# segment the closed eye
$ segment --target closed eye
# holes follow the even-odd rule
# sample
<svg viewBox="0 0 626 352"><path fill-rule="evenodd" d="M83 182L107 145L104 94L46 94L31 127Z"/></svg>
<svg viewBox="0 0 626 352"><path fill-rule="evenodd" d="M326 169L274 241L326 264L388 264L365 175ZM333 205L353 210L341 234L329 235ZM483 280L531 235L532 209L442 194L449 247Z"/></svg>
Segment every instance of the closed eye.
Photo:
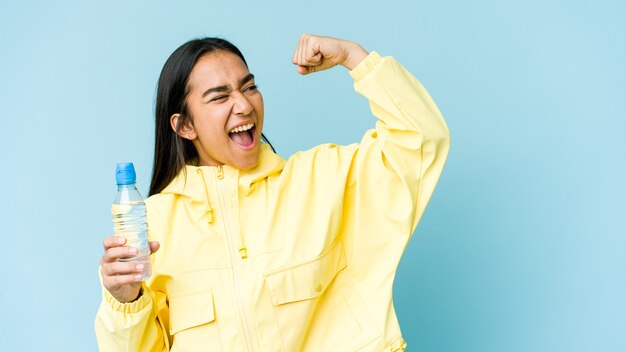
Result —
<svg viewBox="0 0 626 352"><path fill-rule="evenodd" d="M227 101L225 100L229 97L226 95L221 95L223 96L218 96L216 97L211 99L210 102L216 102Z"/></svg>
<svg viewBox="0 0 626 352"><path fill-rule="evenodd" d="M258 85L254 84L255 85L252 85L246 88L245 91L254 91L258 90Z"/></svg>

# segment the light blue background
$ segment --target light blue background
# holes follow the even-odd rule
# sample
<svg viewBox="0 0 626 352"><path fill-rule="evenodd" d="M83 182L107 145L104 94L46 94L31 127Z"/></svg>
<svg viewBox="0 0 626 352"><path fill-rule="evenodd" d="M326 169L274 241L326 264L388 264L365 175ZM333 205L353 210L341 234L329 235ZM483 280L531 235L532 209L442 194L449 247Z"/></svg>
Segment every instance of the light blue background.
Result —
<svg viewBox="0 0 626 352"><path fill-rule="evenodd" d="M299 76L290 62L299 34L307 32L356 40L367 49L394 56L427 86L448 122L452 135L452 151L432 201L401 262L395 286L395 305L410 351L626 351L626 229L624 219L626 155L626 5L621 1L320 1L310 2L174 1L3 1L0 5L0 113L1 119L2 251L0 262L0 349L8 351L96 351L93 321L100 299L97 270L102 238L111 233L109 209L115 191L113 170L117 161L134 160L144 195L149 182L153 139L152 111L156 80L166 58L179 45L193 37L216 34L231 40L243 50L262 90L266 104L266 133L282 156L326 142L352 143L374 124L365 100L353 92L349 75L342 68L307 77Z"/></svg>

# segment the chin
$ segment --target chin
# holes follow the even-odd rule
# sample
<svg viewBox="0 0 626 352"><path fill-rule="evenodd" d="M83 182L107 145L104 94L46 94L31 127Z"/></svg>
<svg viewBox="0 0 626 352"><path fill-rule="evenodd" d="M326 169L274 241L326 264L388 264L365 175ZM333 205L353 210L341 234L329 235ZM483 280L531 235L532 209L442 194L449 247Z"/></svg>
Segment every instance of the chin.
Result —
<svg viewBox="0 0 626 352"><path fill-rule="evenodd" d="M259 161L259 158L258 154L253 158L246 158L249 160L241 160L233 165L240 170L249 170L254 168L258 165Z"/></svg>

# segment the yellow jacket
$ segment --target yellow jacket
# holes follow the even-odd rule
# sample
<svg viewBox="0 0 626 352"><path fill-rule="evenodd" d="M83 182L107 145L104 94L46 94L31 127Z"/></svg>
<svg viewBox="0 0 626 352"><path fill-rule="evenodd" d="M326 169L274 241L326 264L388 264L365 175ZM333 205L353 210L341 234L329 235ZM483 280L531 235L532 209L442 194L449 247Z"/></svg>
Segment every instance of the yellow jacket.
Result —
<svg viewBox="0 0 626 352"><path fill-rule="evenodd" d="M297 153L285 161L263 145L257 168L245 172L228 166L208 167L187 166L169 186L146 201L151 239L160 241L162 247L153 257L153 276L143 284L143 294L135 303L118 303L105 289L96 320L97 343L102 351L339 351L397 351L406 349L392 303L392 285L400 257L430 198L444 165L449 147L449 132L440 112L419 82L395 60L373 52L351 72L356 90L369 99L372 112L378 119L375 130L367 131L360 143L347 146L321 145L311 150Z"/></svg>

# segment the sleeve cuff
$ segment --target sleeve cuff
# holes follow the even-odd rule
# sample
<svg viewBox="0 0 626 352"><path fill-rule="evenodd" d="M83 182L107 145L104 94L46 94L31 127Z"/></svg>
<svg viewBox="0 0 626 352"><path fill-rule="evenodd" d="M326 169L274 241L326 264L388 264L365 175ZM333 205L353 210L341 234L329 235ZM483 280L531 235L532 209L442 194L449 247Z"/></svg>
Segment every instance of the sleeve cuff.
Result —
<svg viewBox="0 0 626 352"><path fill-rule="evenodd" d="M127 314L137 313L147 307L151 302L150 295L147 291L146 287L142 283L142 293L140 297L136 300L132 302L126 303L122 303L116 300L109 292L109 291L103 288L103 298L113 310Z"/></svg>
<svg viewBox="0 0 626 352"><path fill-rule="evenodd" d="M375 51L371 51L368 56L364 59L354 68L350 71L350 74L355 81L358 81L365 77L368 73L372 72L375 68L377 66L382 62L382 57Z"/></svg>

